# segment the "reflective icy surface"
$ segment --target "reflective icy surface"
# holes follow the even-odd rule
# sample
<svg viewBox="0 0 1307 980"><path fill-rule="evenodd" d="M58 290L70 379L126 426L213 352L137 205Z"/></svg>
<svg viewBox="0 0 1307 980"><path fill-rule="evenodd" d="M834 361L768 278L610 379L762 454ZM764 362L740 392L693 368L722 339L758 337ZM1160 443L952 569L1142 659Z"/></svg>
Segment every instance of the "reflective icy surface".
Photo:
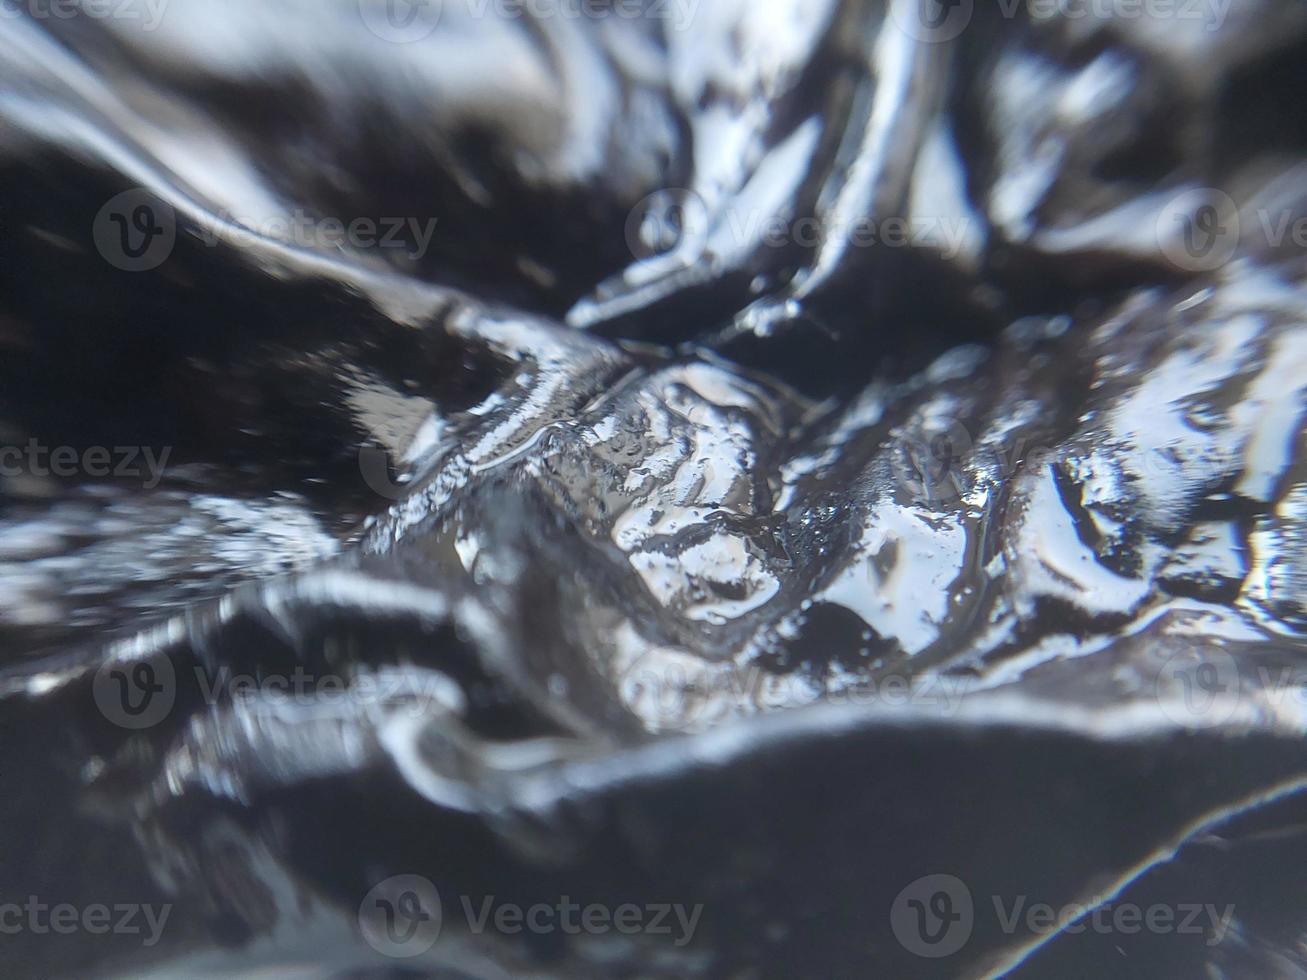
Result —
<svg viewBox="0 0 1307 980"><path fill-rule="evenodd" d="M537 4L515 19L457 0L398 40L381 4L171 0L152 29L128 18L22 16L0 19L0 443L139 448L135 476L0 474L1 882L17 896L174 904L163 938L20 935L2 940L19 976L679 976L982 975L1297 976L1306 972L1301 891L1307 710L1307 350L1301 90L1307 7L1246 0L1213 22L1110 15L1007 18L971 2L667 2L638 20ZM459 896L519 902L680 903L703 908L692 942L646 933L512 935L469 928ZM1234 906L1221 934L1005 928L991 895L1088 909L1113 901ZM374 885L400 874L427 878L445 903L440 940L405 960L379 953L357 915ZM976 902L967 942L943 960L916 955L893 911L912 881L944 872L965 883ZM128 225L160 229L154 253L132 255ZM321 234L328 221L377 223L376 237Z"/></svg>

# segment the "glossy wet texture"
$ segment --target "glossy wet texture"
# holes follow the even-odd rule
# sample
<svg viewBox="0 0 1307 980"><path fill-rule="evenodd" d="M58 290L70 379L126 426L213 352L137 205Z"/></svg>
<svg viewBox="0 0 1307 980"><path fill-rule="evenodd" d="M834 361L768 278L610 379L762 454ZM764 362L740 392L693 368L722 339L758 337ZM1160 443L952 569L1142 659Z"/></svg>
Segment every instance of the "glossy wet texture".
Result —
<svg viewBox="0 0 1307 980"><path fill-rule="evenodd" d="M0 442L135 450L135 475L0 475L0 882L19 899L170 904L163 937L17 934L0 939L13 976L984 976L1295 976L1302 973L1307 594L1305 246L1290 232L1307 213L1301 90L1307 10L1290 3L1236 2L1217 23L1122 16L1010 18L964 2L938 24L913 2L668 4L631 17L480 17L461 0L410 44L387 40L371 6L173 0L155 26L89 16L0 20ZM478 931L464 912L490 894L498 903L669 904L700 910L688 942L657 931ZM420 876L439 892L440 938L400 959L377 949L359 908L391 877ZM1232 909L1200 929L1040 928L1004 915L1023 904ZM902 910L931 875L962 883L973 904L958 948L920 946ZM168 232L163 253L133 258L104 217L141 207ZM396 248L295 232L299 214L390 226Z"/></svg>

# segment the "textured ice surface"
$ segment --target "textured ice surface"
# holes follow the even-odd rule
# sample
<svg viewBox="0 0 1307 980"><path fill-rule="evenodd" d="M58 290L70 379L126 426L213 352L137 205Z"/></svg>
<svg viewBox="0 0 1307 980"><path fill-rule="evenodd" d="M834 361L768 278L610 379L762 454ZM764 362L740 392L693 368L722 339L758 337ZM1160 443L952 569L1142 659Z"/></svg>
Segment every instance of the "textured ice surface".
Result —
<svg viewBox="0 0 1307 980"><path fill-rule="evenodd" d="M1307 610L1307 266L1290 229L1307 216L1300 108L1307 7L1271 1L1233 3L1218 26L1112 14L1036 17L958 3L932 28L933 1L657 3L642 17L575 17L548 3L500 18L457 0L412 44L375 32L383 4L171 1L153 31L124 18L0 18L0 444L169 449L156 478L0 474L0 896L175 905L160 944L125 936L3 936L6 976L133 976L1022 976L1295 976L1302 973ZM459 899L703 905L692 943L653 934L504 934L470 929ZM1228 929L1196 935L1004 928L991 897L1091 908L1113 902L1233 905ZM441 939L409 960L386 959L365 939L357 911L374 884L401 874L434 882L445 905ZM895 898L922 876L949 873L975 898L970 938L944 961L919 957L896 930ZM175 241L154 269L122 272L96 218L124 191L165 219ZM300 234L300 216L396 223L396 249ZM159 690L153 716L125 716L113 698L143 678ZM1222 230L1204 251L1185 236L1214 213Z"/></svg>

